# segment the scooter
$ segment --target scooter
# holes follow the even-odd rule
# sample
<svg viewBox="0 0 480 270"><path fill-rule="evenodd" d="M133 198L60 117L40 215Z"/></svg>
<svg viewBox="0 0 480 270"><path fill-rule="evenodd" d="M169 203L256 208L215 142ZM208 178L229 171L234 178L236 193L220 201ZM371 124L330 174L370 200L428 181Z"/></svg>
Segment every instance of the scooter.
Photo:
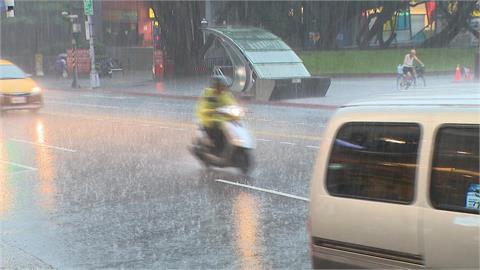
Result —
<svg viewBox="0 0 480 270"><path fill-rule="evenodd" d="M114 64L112 59L108 57L108 58L101 59L97 64L97 71L100 77L107 77L112 78L113 73L112 69L114 68Z"/></svg>
<svg viewBox="0 0 480 270"><path fill-rule="evenodd" d="M233 167L238 168L246 175L253 166L253 161L252 152L255 147L255 142L245 126L240 120L245 114L243 109L236 105L229 105L216 109L216 113L223 115L225 119L220 127L224 136L224 143L223 148L218 154L214 150L214 142L212 142L205 130L201 127L198 128L190 150L194 156L202 162L207 168L211 166L223 168L226 167Z"/></svg>

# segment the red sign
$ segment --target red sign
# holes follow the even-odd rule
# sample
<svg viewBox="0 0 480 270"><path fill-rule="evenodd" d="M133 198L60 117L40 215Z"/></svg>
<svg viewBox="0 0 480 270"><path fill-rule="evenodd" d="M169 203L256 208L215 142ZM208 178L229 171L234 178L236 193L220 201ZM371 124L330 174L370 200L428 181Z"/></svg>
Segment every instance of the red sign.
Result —
<svg viewBox="0 0 480 270"><path fill-rule="evenodd" d="M90 73L91 65L89 51L88 49L78 49L76 50L76 54L77 70L78 74L82 74L86 75ZM68 73L71 74L73 73L73 53L71 49L67 51L67 65Z"/></svg>
<svg viewBox="0 0 480 270"><path fill-rule="evenodd" d="M159 50L155 50L154 53L154 63L157 64L163 64L163 51Z"/></svg>
<svg viewBox="0 0 480 270"><path fill-rule="evenodd" d="M162 79L164 74L164 66L163 51L159 50L154 50L153 59L153 74L156 79Z"/></svg>

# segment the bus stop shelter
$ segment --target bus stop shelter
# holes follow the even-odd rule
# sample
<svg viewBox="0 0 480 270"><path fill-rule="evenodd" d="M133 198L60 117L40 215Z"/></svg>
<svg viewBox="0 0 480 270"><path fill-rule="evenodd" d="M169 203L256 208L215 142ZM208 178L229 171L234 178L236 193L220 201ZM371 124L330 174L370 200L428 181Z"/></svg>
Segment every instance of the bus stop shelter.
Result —
<svg viewBox="0 0 480 270"><path fill-rule="evenodd" d="M223 48L224 56L229 60L227 65L212 65L213 73L222 74L229 78L232 91L241 92L245 95L254 97L259 100L273 100L325 96L330 84L330 79L311 75L305 67L302 60L296 54L285 42L275 35L263 29L251 27L207 27L202 29L206 34L214 36L215 40L212 44L219 44Z"/></svg>

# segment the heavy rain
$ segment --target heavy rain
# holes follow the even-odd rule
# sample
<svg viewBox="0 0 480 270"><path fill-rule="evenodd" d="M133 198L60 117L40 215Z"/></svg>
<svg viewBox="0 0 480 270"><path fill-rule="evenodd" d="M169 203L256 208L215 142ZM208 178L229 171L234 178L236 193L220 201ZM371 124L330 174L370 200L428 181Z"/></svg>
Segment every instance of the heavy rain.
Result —
<svg viewBox="0 0 480 270"><path fill-rule="evenodd" d="M14 0L0 0L0 269L301 269L324 268L479 268L479 215L478 128L480 120L479 53L480 1L268 1ZM420 125L423 137L410 145L413 135L393 134L396 129L377 131L373 125L366 136L352 129L350 142L342 141L342 122L350 121ZM431 130L443 116L434 110L440 106L448 115L437 129L462 127L455 140L464 142L460 148L446 137L446 159L437 158L437 150L426 149L443 143ZM430 178L423 184L422 176L448 171L437 186L432 180L431 192L447 187L445 204L433 195L421 197L430 187ZM356 194L333 194L331 180L335 171L349 184L337 184L339 192L360 192ZM410 181L414 186L416 200L398 202L408 187L396 187ZM442 254L468 249L473 251L454 255L462 259L441 261ZM397 194L387 201L375 197L384 187ZM406 224L392 228L391 212ZM400 241L371 236L393 232ZM439 224L417 229L428 217ZM403 155L414 156L420 165L402 161ZM376 101L395 96L380 110ZM377 135L384 144L361 141ZM413 166L415 177L407 180L405 174ZM338 163L326 163L339 151ZM445 242L429 241L438 234ZM373 209L364 212L364 203L370 203ZM417 110L410 103L430 107ZM436 242L441 253L431 253ZM451 174L462 174L451 183ZM386 152L395 157L381 160ZM337 149L340 140L347 150ZM457 240L469 234L468 241ZM450 241L450 249L441 245Z"/></svg>

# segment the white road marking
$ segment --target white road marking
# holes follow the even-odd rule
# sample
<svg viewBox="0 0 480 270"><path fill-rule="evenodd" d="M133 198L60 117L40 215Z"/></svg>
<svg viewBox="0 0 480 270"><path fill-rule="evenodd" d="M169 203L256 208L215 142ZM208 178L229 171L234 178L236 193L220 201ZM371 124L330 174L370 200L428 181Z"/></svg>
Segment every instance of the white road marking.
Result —
<svg viewBox="0 0 480 270"><path fill-rule="evenodd" d="M318 146L308 145L305 147L315 149L320 149L320 147Z"/></svg>
<svg viewBox="0 0 480 270"><path fill-rule="evenodd" d="M48 104L57 104L66 105L79 106L96 108L113 109L121 109L121 107L117 106L99 105L82 103L68 102L63 102L49 101L45 103Z"/></svg>
<svg viewBox="0 0 480 270"><path fill-rule="evenodd" d="M255 140L260 141L267 142L271 142L272 140L258 138Z"/></svg>
<svg viewBox="0 0 480 270"><path fill-rule="evenodd" d="M7 140L9 140L15 142L29 144L43 147L48 148L64 151L68 152L72 152L73 153L78 151L76 150L63 147L50 145L46 144L33 142L25 140L11 138Z"/></svg>
<svg viewBox="0 0 480 270"><path fill-rule="evenodd" d="M297 144L289 142L288 142L279 142L280 144L291 145L293 146Z"/></svg>
<svg viewBox="0 0 480 270"><path fill-rule="evenodd" d="M225 180L221 179L216 179L215 181L236 186L238 186L264 192L282 196L300 200L309 202L308 201L310 200L307 198L298 196L286 193L276 191L262 188L257 187L253 186Z"/></svg>
<svg viewBox="0 0 480 270"><path fill-rule="evenodd" d="M37 169L38 168L28 166L26 165L21 164L13 162L2 160L0 160L1 163L2 161L2 163L14 166L25 169L32 170L36 171Z"/></svg>
<svg viewBox="0 0 480 270"><path fill-rule="evenodd" d="M118 96L106 96L102 95L88 94L84 94L83 97L91 97L96 98L113 99L117 99L121 100L130 99L135 99L135 97Z"/></svg>
<svg viewBox="0 0 480 270"><path fill-rule="evenodd" d="M23 170L10 173L7 174L7 176L13 176L19 174L30 172L33 172L34 170L29 169L25 169Z"/></svg>

